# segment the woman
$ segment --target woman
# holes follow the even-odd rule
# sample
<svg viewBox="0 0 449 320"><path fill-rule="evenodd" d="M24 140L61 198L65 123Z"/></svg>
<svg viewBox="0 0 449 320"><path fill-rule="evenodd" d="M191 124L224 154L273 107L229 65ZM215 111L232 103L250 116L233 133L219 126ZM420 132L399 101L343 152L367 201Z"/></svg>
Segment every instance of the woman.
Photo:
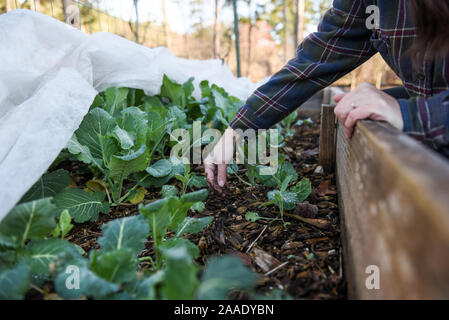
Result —
<svg viewBox="0 0 449 320"><path fill-rule="evenodd" d="M427 142L436 148L446 148L449 144L449 47L449 29L446 24L449 14L449 0L335 0L332 9L327 12L316 33L310 34L298 48L297 56L271 78L269 82L257 89L240 110L221 140L205 160L205 169L209 185L221 194L226 182L226 163L231 162L233 151L232 138L241 138L234 130L270 128L297 108L317 91L331 84L366 61L378 52L401 79L406 92L400 100L367 84L363 84L352 92L334 97L338 104L334 111L344 128L346 137L350 138L355 124L358 120L369 119L386 122L416 138ZM374 5L378 7L381 16L374 29L367 27L367 8Z"/></svg>

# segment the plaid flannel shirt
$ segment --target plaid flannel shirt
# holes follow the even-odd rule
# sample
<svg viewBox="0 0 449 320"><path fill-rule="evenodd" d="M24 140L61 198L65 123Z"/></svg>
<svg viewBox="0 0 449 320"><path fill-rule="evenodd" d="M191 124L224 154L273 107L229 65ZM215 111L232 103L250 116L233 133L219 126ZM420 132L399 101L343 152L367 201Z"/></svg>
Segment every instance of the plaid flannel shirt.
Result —
<svg viewBox="0 0 449 320"><path fill-rule="evenodd" d="M430 141L435 148L449 145L449 56L423 64L418 70L414 69L411 58L407 53L416 36L415 28L406 0L334 0L333 7L325 15L316 32L307 37L298 47L296 57L290 61L265 84L256 90L239 111L231 124L231 128L244 130L248 128L259 129L268 128L280 121L297 108L319 90L331 84L371 58L378 51L387 63L402 80L404 86L412 98L407 100L399 100L404 123L404 131L417 139ZM380 25L372 30L367 28L366 22L369 15L366 10L369 5L378 5L380 12Z"/></svg>

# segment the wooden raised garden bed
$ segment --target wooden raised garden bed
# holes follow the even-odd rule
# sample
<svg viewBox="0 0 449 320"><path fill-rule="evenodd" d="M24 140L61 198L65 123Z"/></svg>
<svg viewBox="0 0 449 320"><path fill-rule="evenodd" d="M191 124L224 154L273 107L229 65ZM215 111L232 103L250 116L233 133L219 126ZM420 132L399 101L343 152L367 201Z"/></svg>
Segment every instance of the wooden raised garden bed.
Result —
<svg viewBox="0 0 449 320"><path fill-rule="evenodd" d="M348 285L348 297L358 299L449 299L449 162L445 158L406 135L383 123L368 121L363 121L358 123L353 137L349 140L344 137L342 128L337 126L335 139L336 157L335 162L337 177L345 272ZM334 155L329 146L334 134L324 130L323 126L321 141L323 141L321 159L326 161ZM324 117L336 91L333 87L325 94ZM373 274L378 271L379 278L379 289L373 288ZM328 124L335 120L331 117L325 120Z"/></svg>

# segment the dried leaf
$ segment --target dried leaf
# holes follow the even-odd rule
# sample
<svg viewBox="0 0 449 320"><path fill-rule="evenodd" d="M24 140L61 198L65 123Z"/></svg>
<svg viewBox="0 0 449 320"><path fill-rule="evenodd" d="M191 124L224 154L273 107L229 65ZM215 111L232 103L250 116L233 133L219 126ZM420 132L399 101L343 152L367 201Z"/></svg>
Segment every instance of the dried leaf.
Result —
<svg viewBox="0 0 449 320"><path fill-rule="evenodd" d="M337 192L334 190L330 189L331 185L331 180L328 180L321 182L318 188L318 195L322 197L328 195L335 195Z"/></svg>
<svg viewBox="0 0 449 320"><path fill-rule="evenodd" d="M264 272L267 272L275 268L281 264L281 262L272 256L268 253L258 248L254 248L252 252L251 251L251 256L256 265L260 267Z"/></svg>

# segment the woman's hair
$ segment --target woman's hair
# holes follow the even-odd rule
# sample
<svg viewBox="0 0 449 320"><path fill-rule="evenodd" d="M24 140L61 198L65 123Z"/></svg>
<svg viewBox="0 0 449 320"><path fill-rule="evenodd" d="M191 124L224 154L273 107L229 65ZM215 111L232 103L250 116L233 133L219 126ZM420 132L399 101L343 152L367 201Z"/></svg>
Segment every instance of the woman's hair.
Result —
<svg viewBox="0 0 449 320"><path fill-rule="evenodd" d="M423 62L425 60L431 60L437 57L443 57L449 54L449 0L409 0L412 17L414 18L417 31L417 37L414 44L410 50L410 54L413 56L415 63Z"/></svg>

